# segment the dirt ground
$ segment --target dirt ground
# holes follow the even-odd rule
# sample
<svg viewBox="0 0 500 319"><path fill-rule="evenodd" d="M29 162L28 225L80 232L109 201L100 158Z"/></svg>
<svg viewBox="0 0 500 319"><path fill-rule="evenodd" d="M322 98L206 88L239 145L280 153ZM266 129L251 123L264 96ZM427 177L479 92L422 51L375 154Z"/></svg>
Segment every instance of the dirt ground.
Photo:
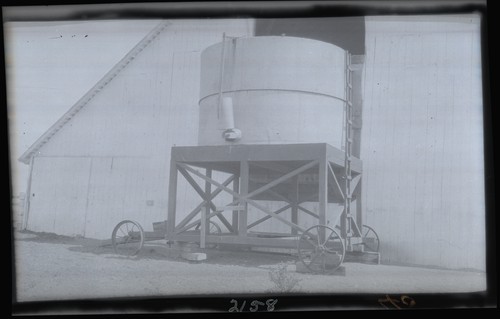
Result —
<svg viewBox="0 0 500 319"><path fill-rule="evenodd" d="M288 255L243 251L223 251L215 249L207 250L208 259L199 263L188 262L180 258L180 249L170 248L162 242L147 242L137 257L128 257L116 255L111 247L101 247L102 242L96 240L27 232L15 232L15 260L17 301L57 300L116 297L201 295L249 293L279 293L280 291L270 279L269 273L281 262L289 264L286 277L299 281L291 292L304 293L400 293L437 292L469 292L486 290L486 274L481 272L443 270L383 265L370 265L354 263L344 263L346 272L345 276L318 275L298 273L294 271L296 257Z"/></svg>

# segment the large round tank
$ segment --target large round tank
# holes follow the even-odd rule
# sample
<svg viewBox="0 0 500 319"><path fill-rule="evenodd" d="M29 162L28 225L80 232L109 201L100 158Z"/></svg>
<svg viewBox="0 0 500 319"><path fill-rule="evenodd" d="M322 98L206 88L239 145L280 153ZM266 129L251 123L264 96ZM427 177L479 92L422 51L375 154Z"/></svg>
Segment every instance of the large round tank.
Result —
<svg viewBox="0 0 500 319"><path fill-rule="evenodd" d="M246 144L309 143L327 143L338 148L342 146L343 114L345 91L345 51L332 44L310 39L280 36L255 37L231 39L211 46L202 52L201 67L199 145ZM241 131L241 138L229 141L223 137L221 123L234 123L234 127ZM233 119L229 121L221 119L224 115L223 101L232 103L231 115ZM220 84L222 78L222 88Z"/></svg>

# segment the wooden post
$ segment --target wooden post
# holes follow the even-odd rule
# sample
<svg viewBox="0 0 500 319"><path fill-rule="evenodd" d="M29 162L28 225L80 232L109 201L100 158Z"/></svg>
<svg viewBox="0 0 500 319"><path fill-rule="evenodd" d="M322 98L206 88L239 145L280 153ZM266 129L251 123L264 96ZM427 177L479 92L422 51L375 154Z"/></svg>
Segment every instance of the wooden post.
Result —
<svg viewBox="0 0 500 319"><path fill-rule="evenodd" d="M340 234L343 239L346 239L347 237L347 214L344 205L340 218Z"/></svg>
<svg viewBox="0 0 500 319"><path fill-rule="evenodd" d="M359 181L359 185L357 186L356 195L356 222L361 231L362 231L363 222L362 217L363 213L362 212L362 201L361 197L362 191L361 192L362 186L361 181Z"/></svg>
<svg viewBox="0 0 500 319"><path fill-rule="evenodd" d="M319 225L326 225L326 215L328 200L328 183L327 185L328 177L328 171L326 155L325 153L319 161L318 177L319 183L318 187L319 195L318 193L319 209ZM325 242L325 236L324 232L319 234L321 242Z"/></svg>
<svg viewBox="0 0 500 319"><path fill-rule="evenodd" d="M207 224L207 216L209 215L210 211L210 206L207 202L204 207L201 211L201 216L200 235L200 249L204 249L206 245Z"/></svg>
<svg viewBox="0 0 500 319"><path fill-rule="evenodd" d="M177 188L177 177L178 174L176 160L173 156L171 158L170 169L168 197L168 217L166 239L169 242L174 235L175 231L176 208Z"/></svg>
<svg viewBox="0 0 500 319"><path fill-rule="evenodd" d="M298 224L298 211L299 193L298 195L299 189L299 180L298 176L297 176L292 179L292 194L291 219L292 223L297 224ZM291 231L292 235L297 235L297 229L292 227Z"/></svg>
<svg viewBox="0 0 500 319"><path fill-rule="evenodd" d="M244 196L248 195L249 179L249 164L247 160L242 160L240 163L240 195ZM246 237L247 233L247 221L248 203L245 201L240 201L240 206L243 206L243 210L241 210L238 220L238 235Z"/></svg>
<svg viewBox="0 0 500 319"><path fill-rule="evenodd" d="M200 248L204 249L206 244L206 237L209 232L210 222L209 224L209 219L206 217L210 214L211 192L211 183L207 181L205 181L205 198L206 204L204 208L205 209L202 209L200 230L201 230L200 234L201 238L200 243ZM207 168L206 171L206 175L208 178L212 178L212 170Z"/></svg>
<svg viewBox="0 0 500 319"><path fill-rule="evenodd" d="M233 210L232 213L232 223L233 229L235 234L238 234L239 218L239 210ZM239 193L239 187L240 179L236 174L233 180L233 190L235 193ZM238 203L238 199L234 196L233 197L233 203Z"/></svg>

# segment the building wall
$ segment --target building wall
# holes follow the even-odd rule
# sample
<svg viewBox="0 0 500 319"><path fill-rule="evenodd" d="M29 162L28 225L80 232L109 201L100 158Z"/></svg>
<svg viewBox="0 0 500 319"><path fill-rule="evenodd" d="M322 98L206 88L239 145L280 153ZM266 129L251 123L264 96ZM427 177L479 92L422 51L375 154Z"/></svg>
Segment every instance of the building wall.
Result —
<svg viewBox="0 0 500 319"><path fill-rule="evenodd" d="M484 197L481 72L479 24L477 17L439 17L417 18L405 17L406 23L399 18L366 18L366 54L363 95L363 122L361 146L361 157L364 163L363 189L364 221L375 228L380 235L382 261L387 262L431 265L453 268L468 268L485 269Z"/></svg>
<svg viewBox="0 0 500 319"><path fill-rule="evenodd" d="M468 21L439 18L439 22L416 20L404 23L384 17L366 19L366 54L363 79L363 122L360 156L364 164L363 189L364 223L374 227L380 235L382 262L440 266L450 268L469 268L484 269L484 206L480 48L477 24ZM169 27L132 62L42 148L33 163L28 229L98 238L109 238L113 226L123 219L135 219L150 231L152 222L166 220L170 147L174 145L196 145L198 133L199 64L201 50L221 40L224 30L228 36L249 35L253 31L248 21L225 21L211 20L206 26L181 20ZM198 204L198 199L180 177L177 206L178 220ZM263 231L286 231L281 223L268 222L254 229ZM299 220L311 226L315 222L300 215ZM264 216L250 212L249 222ZM277 208L284 203L269 203L270 208ZM215 204L221 206L225 202L220 199ZM312 203L308 208L317 211Z"/></svg>
<svg viewBox="0 0 500 319"><path fill-rule="evenodd" d="M173 145L196 145L198 136L198 113L200 58L201 51L208 46L221 41L223 31L229 36L252 36L253 28L252 22L247 20L211 20L201 24L197 21L178 20L173 22L131 62L77 114L40 149L33 162L33 168L28 221L27 225L30 230L52 232L64 235L79 235L96 238L109 238L113 227L122 219L135 219L148 230L152 229L152 222L166 220L170 150ZM198 204L198 199L191 194L185 182L180 178L178 201L179 215L186 214Z"/></svg>

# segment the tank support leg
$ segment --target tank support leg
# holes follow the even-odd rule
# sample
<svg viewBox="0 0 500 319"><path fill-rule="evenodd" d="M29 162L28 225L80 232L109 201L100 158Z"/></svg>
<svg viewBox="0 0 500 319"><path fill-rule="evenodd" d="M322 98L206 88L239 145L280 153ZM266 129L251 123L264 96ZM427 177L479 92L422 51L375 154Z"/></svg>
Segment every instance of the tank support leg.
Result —
<svg viewBox="0 0 500 319"><path fill-rule="evenodd" d="M177 184L177 180L178 172L177 167L175 159L172 158L170 165L169 188L168 193L168 217L166 237L167 242L171 240L169 237L174 235L175 226L176 218L175 219L176 211Z"/></svg>
<svg viewBox="0 0 500 319"><path fill-rule="evenodd" d="M249 177L249 164L247 160L242 160L240 163L240 195L245 197L248 195ZM245 201L240 201L240 206L243 206L243 209L239 212L238 225L238 232L239 236L247 236L247 221L248 203Z"/></svg>
<svg viewBox="0 0 500 319"><path fill-rule="evenodd" d="M326 155L319 160L318 181L319 179L319 193L318 198L319 204L319 225L326 226L326 214L328 199L328 182L327 184L328 178L327 164ZM323 231L322 227L319 234L319 240L324 243L326 234Z"/></svg>
<svg viewBox="0 0 500 319"><path fill-rule="evenodd" d="M233 210L232 213L232 221L233 233L237 235L238 234L239 218L239 210ZM234 175L233 184L233 190L235 193L239 193L239 187L240 179L238 175ZM238 203L238 198L234 196L233 197L233 203Z"/></svg>
<svg viewBox="0 0 500 319"><path fill-rule="evenodd" d="M291 204L291 219L292 223L297 224L298 224L298 214L299 196L298 191L299 193L299 180L297 176L293 178L292 179L292 200L290 204ZM297 235L298 233L297 229L296 229L292 227L291 230L292 235Z"/></svg>

